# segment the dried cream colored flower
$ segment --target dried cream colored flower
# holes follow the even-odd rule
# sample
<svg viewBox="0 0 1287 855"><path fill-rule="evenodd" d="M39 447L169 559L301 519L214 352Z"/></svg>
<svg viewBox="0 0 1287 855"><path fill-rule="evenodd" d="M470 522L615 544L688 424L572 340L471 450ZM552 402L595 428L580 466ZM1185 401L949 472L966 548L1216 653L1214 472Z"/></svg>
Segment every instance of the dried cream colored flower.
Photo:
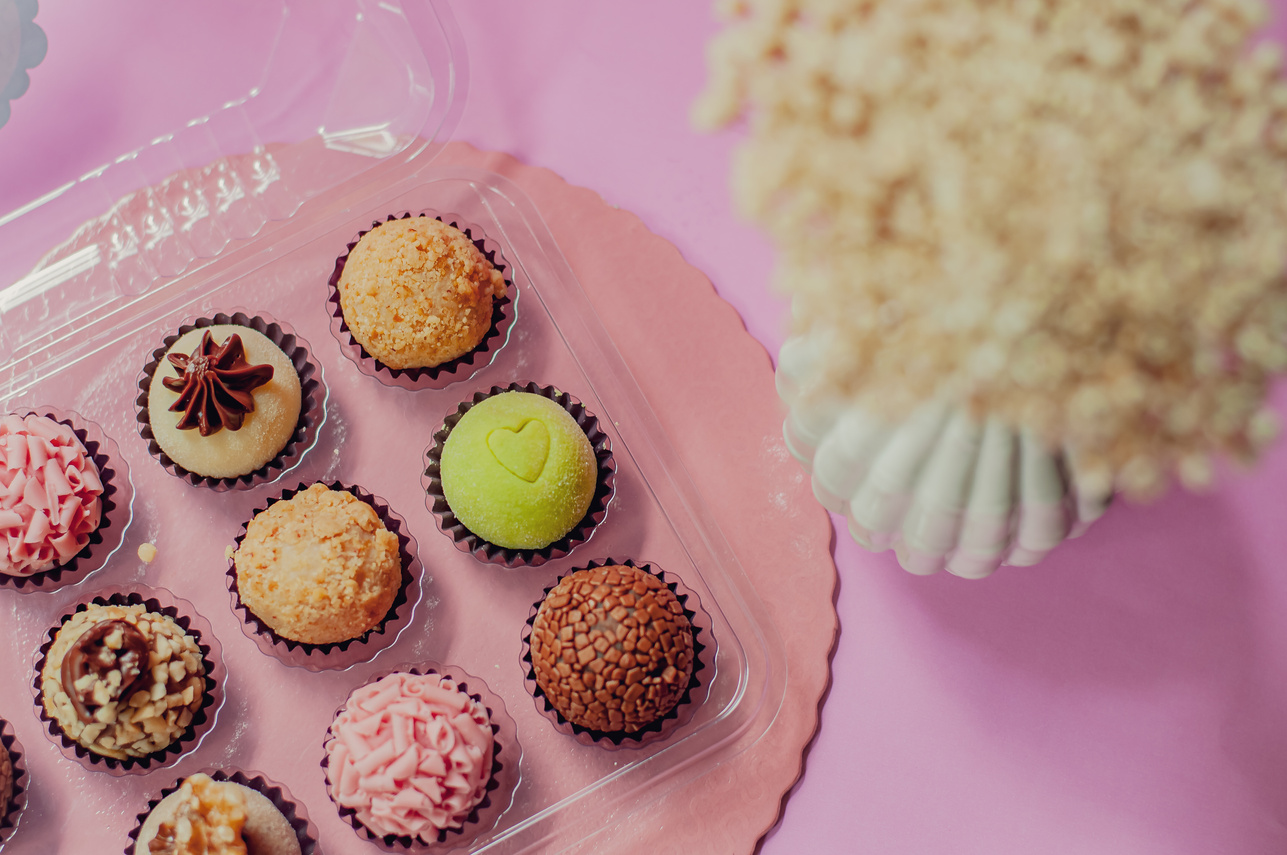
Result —
<svg viewBox="0 0 1287 855"><path fill-rule="evenodd" d="M1049 443L1071 449L1082 474L1109 472L1119 486L1137 494L1154 493L1172 472L1193 486L1208 483L1212 451L1248 460L1267 442L1264 402L1269 376L1287 367L1287 94L1275 46L1247 47L1267 13L1262 0L725 0L716 5L730 25L710 46L710 84L694 110L698 124L713 128L746 114L751 132L736 157L733 186L742 209L771 233L781 252L775 280L792 295L795 328L826 341L820 392L840 395L896 419L927 398L945 397L1036 431Z"/></svg>

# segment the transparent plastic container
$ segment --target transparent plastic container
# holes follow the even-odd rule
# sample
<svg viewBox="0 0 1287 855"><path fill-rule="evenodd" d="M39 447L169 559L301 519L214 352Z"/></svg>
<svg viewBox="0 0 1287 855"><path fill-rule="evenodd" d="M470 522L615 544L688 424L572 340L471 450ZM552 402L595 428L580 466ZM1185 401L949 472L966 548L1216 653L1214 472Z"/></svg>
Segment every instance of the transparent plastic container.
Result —
<svg viewBox="0 0 1287 855"><path fill-rule="evenodd" d="M223 646L229 686L220 721L191 759L196 766L254 768L287 785L318 826L321 850L334 854L372 851L337 814L326 795L318 748L338 704L371 675L407 661L436 661L477 674L502 698L515 721L522 757L514 802L472 852L555 851L578 843L617 817L663 804L667 795L763 737L785 692L786 654L775 629L538 212L520 189L501 175L433 163L461 108L468 66L448 5L440 0L349 0L331 5L288 0L256 6L238 63L265 69L248 93L34 203L0 218L0 411L43 405L75 410L96 421L119 444L135 490L133 522L117 557L94 577L94 585L146 585L170 590L200 609ZM225 588L226 550L254 509L282 490L319 480L362 483L406 518L425 569L409 628L369 662L317 674L267 656L244 635ZM698 710L668 737L625 751L583 744L550 726L525 686L521 636L531 605L563 572L608 557L657 563L695 593L709 616L713 662ZM590 540L542 566L512 568L480 562L438 531L421 483L426 452L444 419L479 390L529 381L565 390L598 416L616 462L615 495ZM245 490L217 494L172 477L150 456L135 424L134 386L153 349L187 319L240 308L286 321L309 343L324 377L327 416L315 445L288 474ZM452 211L480 227L504 254L517 295L507 341L485 363L444 388L409 391L363 375L332 335L326 282L355 234L388 214ZM149 774L122 781L84 771L52 751L31 751L26 763L43 789L5 853L122 849L134 818L159 784ZM72 585L49 594L0 590L0 617L14 652L0 659L0 699L25 692L40 635L85 586ZM40 746L35 717L18 726L24 744ZM133 558L143 542L159 549L151 564ZM25 713L0 708L10 721Z"/></svg>

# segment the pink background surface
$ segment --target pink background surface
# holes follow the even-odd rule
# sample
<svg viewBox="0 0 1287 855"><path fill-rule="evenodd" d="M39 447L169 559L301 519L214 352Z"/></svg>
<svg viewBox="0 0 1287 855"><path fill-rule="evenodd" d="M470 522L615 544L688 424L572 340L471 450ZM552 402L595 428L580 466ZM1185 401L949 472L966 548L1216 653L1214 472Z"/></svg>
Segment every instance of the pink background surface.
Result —
<svg viewBox="0 0 1287 855"><path fill-rule="evenodd" d="M908 576L889 555L869 556L839 532L834 549L840 580L836 603L841 629L819 733L806 757L805 772L761 852L986 853L1006 852L1267 853L1287 850L1287 690L1279 677L1287 664L1287 577L1280 571L1287 548L1287 452L1280 443L1253 474L1233 475L1208 496L1173 493L1150 507L1117 506L1081 540L1065 545L1037 569L1005 569L986 582ZM686 112L704 77L702 46L717 29L705 3L687 0L632 4L561 0L539 4L474 0L453 6L470 54L469 104L454 137L554 171L636 215L710 277L717 291L739 312L751 334L774 353L784 334L784 303L769 290L772 249L731 210L725 177L738 130L706 138L689 130ZM141 34L84 32L66 7L47 1L36 19L50 37L49 53L0 134L0 211L11 209L171 127L175 81L135 65L125 41ZM233 61L231 77L203 73L190 82L217 99L245 90ZM159 16L190 14L189 7L133 0L121 5ZM115 96L143 76L157 95L148 101ZM193 60L200 67L229 61L219 56Z"/></svg>

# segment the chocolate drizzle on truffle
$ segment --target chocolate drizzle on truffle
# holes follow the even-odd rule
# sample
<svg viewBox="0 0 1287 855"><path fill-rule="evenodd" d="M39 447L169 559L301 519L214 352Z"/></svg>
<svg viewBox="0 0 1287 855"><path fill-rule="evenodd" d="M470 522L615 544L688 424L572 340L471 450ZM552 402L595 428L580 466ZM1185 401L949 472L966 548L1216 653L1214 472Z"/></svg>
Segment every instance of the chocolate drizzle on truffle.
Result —
<svg viewBox="0 0 1287 855"><path fill-rule="evenodd" d="M269 382L275 373L270 364L252 365L246 361L241 337L234 333L221 345L216 345L210 332L206 330L197 349L190 355L170 353L166 358L182 373L182 377L166 378L161 381L167 389L180 394L169 411L185 413L176 426L181 430L198 428L202 436L208 436L224 428L234 431L241 429L245 414L255 411L252 390Z"/></svg>
<svg viewBox="0 0 1287 855"><path fill-rule="evenodd" d="M94 722L96 711L111 702L127 699L147 675L149 643L136 627L124 620L107 620L95 624L81 635L64 657L61 669L61 682L80 720L86 723ZM81 682L88 674L93 680Z"/></svg>

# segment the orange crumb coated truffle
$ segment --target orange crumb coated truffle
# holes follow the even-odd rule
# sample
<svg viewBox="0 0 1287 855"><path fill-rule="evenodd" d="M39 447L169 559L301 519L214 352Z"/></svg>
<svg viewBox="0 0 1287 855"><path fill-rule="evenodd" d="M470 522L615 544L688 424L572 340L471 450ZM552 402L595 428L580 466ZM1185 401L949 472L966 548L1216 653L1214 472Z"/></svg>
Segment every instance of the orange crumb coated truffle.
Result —
<svg viewBox="0 0 1287 855"><path fill-rule="evenodd" d="M505 296L506 285L503 276L464 233L431 217L422 216L385 222L364 235L349 254L337 284L343 316L354 339L373 357L392 369L428 368L453 360L471 351L482 341L491 325L493 300Z"/></svg>
<svg viewBox="0 0 1287 855"><path fill-rule="evenodd" d="M400 585L401 567L398 538L385 527L374 508L347 492L315 484L291 498L277 502L251 519L244 540L233 555L240 599L250 611L281 637L309 644L337 643L361 636L381 622L391 608Z"/></svg>

